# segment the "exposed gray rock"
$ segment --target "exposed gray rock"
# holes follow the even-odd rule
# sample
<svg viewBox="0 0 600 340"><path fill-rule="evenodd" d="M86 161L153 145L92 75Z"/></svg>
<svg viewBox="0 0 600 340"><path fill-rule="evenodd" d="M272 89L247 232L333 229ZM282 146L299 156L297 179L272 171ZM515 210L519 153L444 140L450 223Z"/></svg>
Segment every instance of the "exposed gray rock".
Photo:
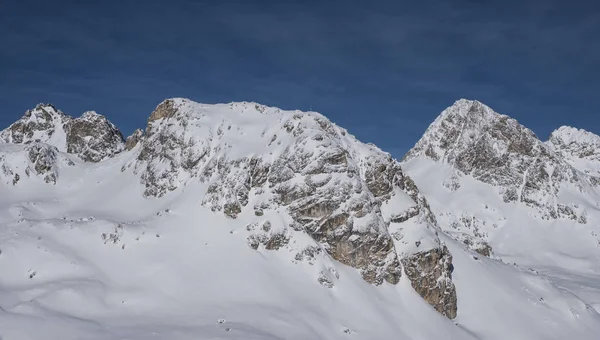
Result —
<svg viewBox="0 0 600 340"><path fill-rule="evenodd" d="M484 239L488 237L476 234L478 236L472 236L468 234L459 232L457 233L449 233L453 238L461 242L468 248L484 256L489 257L493 256L493 249Z"/></svg>
<svg viewBox="0 0 600 340"><path fill-rule="evenodd" d="M321 271L317 280L320 284L327 288L333 288L334 286L334 279L338 279L339 277L335 269L331 268L327 271Z"/></svg>
<svg viewBox="0 0 600 340"><path fill-rule="evenodd" d="M67 125L67 152L79 155L84 161L97 162L115 155L123 150L124 146L124 140L120 131L103 116L92 111L88 111L79 118L71 119Z"/></svg>
<svg viewBox="0 0 600 340"><path fill-rule="evenodd" d="M25 178L32 177L40 177L44 182L55 185L59 178L59 167L72 166L75 164L63 154L58 151L57 148L43 143L32 143L25 146L0 151L0 179L6 183L12 183L12 185L16 185Z"/></svg>
<svg viewBox="0 0 600 340"><path fill-rule="evenodd" d="M452 257L445 245L431 250L414 254L402 260L405 273L410 280L413 287L423 298L439 312L451 319L455 318L457 314L457 299L456 290L452 278Z"/></svg>
<svg viewBox="0 0 600 340"><path fill-rule="evenodd" d="M134 148L140 142L144 135L144 131L140 129L136 129L133 134L126 138L125 147L128 151Z"/></svg>
<svg viewBox="0 0 600 340"><path fill-rule="evenodd" d="M44 144L34 144L28 148L28 156L31 163L36 174L44 177L45 182L55 184L58 178L57 160L58 150L54 147Z"/></svg>
<svg viewBox="0 0 600 340"><path fill-rule="evenodd" d="M16 144L28 144L38 142L45 143L55 147L60 151L75 154L85 161L98 162L121 152L124 148L124 140L119 130L103 116L91 111L84 113L80 118L73 118L65 114L50 104L39 104L33 109L26 112L24 116L0 133L0 141Z"/></svg>
<svg viewBox="0 0 600 340"><path fill-rule="evenodd" d="M61 147L65 147L65 143L67 124L71 118L50 104L38 104L34 109L26 111L23 117L4 130L0 132L0 140L6 143L21 144L27 144L35 142L40 142L54 145L54 141L60 144Z"/></svg>
<svg viewBox="0 0 600 340"><path fill-rule="evenodd" d="M511 118L497 113L480 102L462 99L447 109L434 121L416 145L404 156L404 161L408 161L416 157L423 156L438 162L450 163L458 172L445 185L452 190L456 190L460 185L458 178L461 174L469 174L478 180L498 187L505 203L520 202L539 210L546 218L555 218L571 215L557 212L558 194L562 182L572 183L582 191L599 182L594 178L579 171L569 164L558 154L538 139L534 133Z"/></svg>
<svg viewBox="0 0 600 340"><path fill-rule="evenodd" d="M227 107L222 105L213 112L210 105L197 104L183 99L168 99L158 105L150 116L145 132L139 129L125 141L119 130L104 117L88 111L79 118L71 118L49 105L40 105L0 134L0 140L15 144L28 144L25 176L41 176L46 182L57 183L59 163L75 164L61 152L73 153L87 162L99 162L128 149L136 154L120 168L124 171L131 169L139 176L146 198L162 197L193 181L205 183L207 189L199 204L231 219L268 217L276 214L284 219L272 225L269 221L249 223L247 241L252 249L274 251L285 249L296 251L292 262L303 261L311 264L331 258L357 269L367 282L377 285L387 282L397 285L402 274L402 260L413 285L432 305L449 315L449 301L438 297L440 291L450 292L451 276L446 275L444 285L433 287L433 277L440 278L444 271L426 261L440 252L440 263L451 263L451 257L445 248L427 248L438 244L435 217L413 181L403 173L399 163L373 145L363 144L321 115L315 113L287 112L252 103L229 103L230 115L225 114ZM409 228L424 228L423 232L411 232L420 237L416 241L401 237L410 247L394 240L387 227L392 223L397 227L410 220ZM319 273L318 281L330 289L339 276L333 267ZM3 181L17 184L23 176L8 165L2 164ZM117 243L121 234L115 229L115 233L103 235L105 242ZM293 249L297 236L311 241L300 248ZM415 274L422 270L426 281L417 280ZM412 243L422 251L414 254ZM246 142L254 146L245 152Z"/></svg>
<svg viewBox="0 0 600 340"><path fill-rule="evenodd" d="M294 221L288 226L296 231L306 232L333 258L347 265L357 268L368 282L379 285L385 281L396 284L401 276L401 265L392 239L381 211L381 205L395 195L407 195L415 201L413 208L395 223L400 223L421 214L425 221L436 222L424 198L420 194L413 181L403 174L397 162L374 146L362 144L320 115L300 112L287 116L277 109L243 103L231 103L230 109L240 105L239 111L250 111L256 120L250 124L261 123L265 118L280 122L280 129L272 130L278 132L246 137L256 141L264 137L265 149L282 150L272 154L253 154L231 157L226 140L233 133L243 133L243 127L224 117L211 117L210 107L180 99L172 99L162 102L150 116L146 136L142 139L134 171L140 174L146 197L162 197L192 179L210 184L202 201L203 205L230 218L236 218L246 210L250 199L258 203L250 207L252 215L262 216L272 209L284 206ZM287 244L292 234L255 231L247 239L251 248L258 249L261 244L267 249L278 249ZM398 211L398 216L405 212Z"/></svg>
<svg viewBox="0 0 600 340"><path fill-rule="evenodd" d="M173 117L178 112L174 106L174 101L171 99L167 99L158 105L157 108L153 111L148 120L148 125L146 130L146 134L149 135L151 134L151 123L155 121L160 119Z"/></svg>

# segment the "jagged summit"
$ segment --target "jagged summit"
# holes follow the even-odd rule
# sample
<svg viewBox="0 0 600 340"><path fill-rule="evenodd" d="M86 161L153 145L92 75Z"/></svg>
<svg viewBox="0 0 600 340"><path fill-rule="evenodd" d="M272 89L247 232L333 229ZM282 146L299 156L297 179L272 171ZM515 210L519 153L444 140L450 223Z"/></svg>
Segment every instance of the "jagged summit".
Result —
<svg viewBox="0 0 600 340"><path fill-rule="evenodd" d="M543 145L532 131L526 128L510 117L498 113L479 101L460 99L441 113L429 127L414 147L405 155L404 159L409 160L420 155L450 163L457 163L458 166L467 170L479 164L489 163L494 164L493 160L488 158L495 154L518 153L529 155L535 152L543 152ZM466 152L473 149L478 152L467 154Z"/></svg>
<svg viewBox="0 0 600 340"><path fill-rule="evenodd" d="M121 152L124 148L124 140L120 131L103 116L93 111L87 111L78 118L68 116L51 104L38 104L34 109L26 111L23 117L4 130L0 132L0 141L16 144L44 143L55 147L60 151L75 154L85 161L98 162Z"/></svg>
<svg viewBox="0 0 600 340"><path fill-rule="evenodd" d="M489 256L496 245L490 236L500 232L496 228L508 224L507 233L520 233L518 223L539 223L543 221L588 225L590 213L597 209L600 162L598 137L588 132L568 127L563 127L554 132L548 142L544 143L530 130L508 116L496 112L481 102L461 99L442 112L429 127L423 136L402 160L403 168L432 199L432 206L441 228L477 252ZM523 211L523 216L507 223L507 216L513 216L512 211Z"/></svg>
<svg viewBox="0 0 600 340"><path fill-rule="evenodd" d="M87 111L83 113L80 118L82 119L93 120L98 119L102 119L102 118L106 119L103 115L99 114L95 111Z"/></svg>
<svg viewBox="0 0 600 340"><path fill-rule="evenodd" d="M564 270L574 267L587 275L598 267L596 240L600 225L590 190L591 178L564 162L559 154L515 121L476 101L459 100L435 121L411 156L401 164L371 143L365 144L317 112L288 111L249 102L208 105L173 97L158 104L144 129L137 129L126 141L106 118L92 111L73 119L50 107L36 107L30 126L26 117L1 133L9 142L0 144L0 273L0 328L32 338L58 338L78 328L72 337L198 338L322 339L413 339L597 338L600 317L591 304L599 299L577 297L562 286ZM541 258L536 264L558 264L560 280L552 280L521 262ZM542 223L536 208L546 214ZM75 160L79 157L99 164Z"/></svg>
<svg viewBox="0 0 600 340"><path fill-rule="evenodd" d="M93 162L98 162L115 155L123 151L125 147L124 143L125 141L119 129L105 117L93 111L87 111L79 118L71 119L67 127L67 152L79 155L83 160Z"/></svg>
<svg viewBox="0 0 600 340"><path fill-rule="evenodd" d="M558 200L558 193L562 183L570 183L582 191L590 191L592 186L599 182L597 178L589 177L580 172L545 143L539 140L533 132L508 116L497 113L483 103L463 99L446 109L430 126L422 137L404 158L404 163L416 158L425 158L450 165L457 171L449 182L457 182L450 187L457 187L461 175L469 175L482 182L497 186L505 202L521 202L534 207L540 208L544 215L554 218L561 215ZM566 215L578 217L576 213L571 214L570 208ZM566 135L569 129L561 129Z"/></svg>
<svg viewBox="0 0 600 340"><path fill-rule="evenodd" d="M17 144L24 143L29 143L33 141L38 141L65 148L66 140L65 126L71 118L50 104L39 104L33 109L27 110L23 116L8 128L0 132L0 140L6 143L13 143Z"/></svg>
<svg viewBox="0 0 600 340"><path fill-rule="evenodd" d="M137 130L123 145L121 133L104 117L90 111L75 119L67 116L63 128L68 152L94 162L110 157L125 148L131 152L121 158L120 175L137 181L144 188L142 198L178 197L187 189L197 190L197 207L224 220L238 220L245 225L247 246L253 249L296 251L298 259L325 255L358 270L366 282L378 285L385 283L398 284L405 274L417 292L438 311L449 318L455 318L457 313L456 290L451 278L452 256L438 235L436 222L427 202L409 177L404 175L400 166L390 155L371 144L364 144L319 113L314 112L288 111L249 102L236 102L225 104L203 104L179 97L162 101L151 114L145 131ZM60 170L62 162L53 150L45 152L47 161L35 163L37 157L19 158L22 166L7 167L5 183L23 184L13 179L30 177L33 173L22 173L19 168L41 164L53 172L45 181L59 187L63 179ZM329 286L334 279L331 273L322 273L324 282ZM311 240L306 248L301 248L297 243L307 237ZM264 223L264 216L272 216L267 228L258 226ZM18 159L11 153L8 157Z"/></svg>
<svg viewBox="0 0 600 340"><path fill-rule="evenodd" d="M427 277L430 284L417 291L424 296L434 295L427 300L440 312L452 318L456 315L456 298L450 274L451 256L435 234L435 220L426 202L410 178L404 175L398 163L387 153L372 145L364 144L320 114L313 112L289 111L248 102L209 105L178 98L162 101L150 116L145 134L138 132L128 139L128 148L135 150L137 157L122 168L131 170L140 177L146 197L163 197L195 183L204 183L209 187L200 204L204 207L232 219L250 215L263 216L283 206L289 214L288 227L270 226L270 233L250 235L248 244L255 249L263 245L268 249L286 248L299 230L305 232L321 245L334 259L360 270L365 280L375 284L386 282L397 284L401 276L401 260L406 268L415 268L407 274L414 283L420 277ZM435 253L436 259L428 273L416 269L418 259L430 252Z"/></svg>
<svg viewBox="0 0 600 340"><path fill-rule="evenodd" d="M149 117L147 122L152 122L161 119L165 119L174 118L181 119L185 117L204 116L215 116L212 118L217 119L221 116L242 115L246 115L254 118L253 114L257 112L263 115L314 115L326 119L322 114L315 112L306 112L298 110L284 110L277 107L271 107L255 102L249 102L245 101L213 104L199 103L186 98L175 97L166 99L159 103ZM219 111L224 108L227 110Z"/></svg>

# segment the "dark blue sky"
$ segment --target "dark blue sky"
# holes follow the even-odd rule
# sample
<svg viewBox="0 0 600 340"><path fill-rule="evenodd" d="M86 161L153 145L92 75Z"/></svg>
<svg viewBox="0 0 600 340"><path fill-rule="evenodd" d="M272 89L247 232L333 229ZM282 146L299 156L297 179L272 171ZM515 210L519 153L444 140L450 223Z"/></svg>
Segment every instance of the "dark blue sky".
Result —
<svg viewBox="0 0 600 340"><path fill-rule="evenodd" d="M597 1L298 1L30 1L0 0L0 126L5 127L39 102L51 102L66 113L76 116L87 110L95 110L107 116L127 134L144 125L151 111L163 98L180 96L207 103L238 101L254 101L287 109L310 109L321 112L365 141L371 141L400 158L417 140L440 111L460 98L478 99L500 112L511 115L545 139L554 128L567 124L600 134L600 7Z"/></svg>

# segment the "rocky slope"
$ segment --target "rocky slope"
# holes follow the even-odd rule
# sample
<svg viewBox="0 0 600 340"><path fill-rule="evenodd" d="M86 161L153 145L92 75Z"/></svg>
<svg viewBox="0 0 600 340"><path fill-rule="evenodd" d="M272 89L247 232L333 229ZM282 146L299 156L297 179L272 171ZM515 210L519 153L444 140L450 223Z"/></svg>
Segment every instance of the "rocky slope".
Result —
<svg viewBox="0 0 600 340"><path fill-rule="evenodd" d="M589 175L596 176L600 176L600 136L587 131L566 126L563 126L553 132L546 144L570 164L579 170Z"/></svg>
<svg viewBox="0 0 600 340"><path fill-rule="evenodd" d="M426 169L432 169L439 174L437 188L425 193L429 198L447 196L460 203L434 209L443 229L450 233L458 240L483 255L490 256L493 251L489 243L491 234L498 234L498 228L511 223L507 218L513 214L502 211L515 206L527 207L527 216L535 221L570 221L583 225L589 223L589 213L595 213L598 208L596 201L600 179L591 168L600 169L595 161L599 137L581 130L563 127L553 133L549 142L544 143L531 131L510 117L497 113L481 102L462 99L442 112L412 149L404 157L403 164L416 174ZM464 203L475 197L473 185L478 186L479 202L474 205ZM419 178L416 185L434 187L425 183L423 178ZM485 197L500 197L501 203ZM480 184L471 184L473 179ZM583 165L581 159L587 161Z"/></svg>
<svg viewBox="0 0 600 340"><path fill-rule="evenodd" d="M253 249L262 244L266 249L278 249L286 246L295 233L305 232L318 242L320 248L340 262L359 269L364 279L373 284L398 283L402 272L401 260L421 250L440 249L441 245L435 233L436 225L425 199L419 195L418 190L390 155L373 146L362 143L318 113L287 112L253 103L236 103L212 106L199 104L183 99L170 99L161 103L151 115L143 138L139 142L136 161L125 165L140 176L147 197L161 197L194 180L209 184L201 205L235 220L243 211L250 211L259 219L266 211L284 208L290 215L289 225L249 236L248 242ZM396 246L388 228L389 224L414 224L415 232L397 237ZM438 298L433 305L448 316L456 316L456 304ZM433 283L445 274L449 287L453 287L449 273L443 270L427 273ZM427 291L434 291L447 288L432 284ZM419 249L414 243L422 243ZM449 254L445 260L451 262Z"/></svg>
<svg viewBox="0 0 600 340"><path fill-rule="evenodd" d="M89 112L76 119L69 118L51 106L39 106L2 133L6 141L36 145L55 144L53 156L44 171L52 171L45 181L55 183L59 176L55 160L64 140L54 137L64 132L66 147L61 150L77 155L85 161L96 162L113 156L125 148L135 157L121 166L121 172L134 174L145 189L143 195L149 199L159 199L176 193L189 185L207 185L201 200L202 207L230 219L241 219L247 226L249 247L257 249L297 251L298 260L321 252L344 264L358 269L367 282L377 285L384 283L398 284L404 269L415 290L439 312L451 318L456 316L457 300L451 274L452 257L438 237L436 220L427 203L412 180L404 174L399 164L391 156L372 145L362 143L318 113L290 112L253 103L206 105L178 98L163 101L151 114L145 131L138 130L123 144L119 131L102 116ZM299 250L291 245L300 235L309 235L315 243ZM283 217L282 223L266 222L263 216L276 213Z"/></svg>
<svg viewBox="0 0 600 340"><path fill-rule="evenodd" d="M45 143L57 147L59 151L75 154L85 161L98 162L121 152L124 148L124 141L121 132L103 116L91 111L85 112L80 118L72 118L49 104L39 104L33 109L26 112L23 117L4 130L0 132L0 141L15 144L28 144L36 142Z"/></svg>
<svg viewBox="0 0 600 340"><path fill-rule="evenodd" d="M574 185L583 193L589 193L600 183L600 179L582 173L572 166L562 157L537 138L535 134L508 116L499 114L480 102L465 100L460 100L444 111L427 130L419 142L404 157L405 162L418 157L426 157L437 162L448 164L457 170L446 184L451 190L460 185L458 178L463 175L469 175L484 183L497 187L505 202L519 202L538 208L543 218L573 218L585 224L585 214L576 207L565 205L558 201L558 194L562 184L567 183Z"/></svg>
<svg viewBox="0 0 600 340"><path fill-rule="evenodd" d="M56 184L59 177L59 166L73 166L76 164L67 157L60 153L56 147L47 144L39 143L32 143L24 146L18 145L2 145L0 152L0 181L15 186L23 179L34 177L42 179L45 183Z"/></svg>
<svg viewBox="0 0 600 340"><path fill-rule="evenodd" d="M364 144L317 112L288 111L247 102L209 105L174 97L159 104L151 114L147 125L124 140L113 125L91 112L72 119L50 106L38 106L1 134L0 157L0 231L0 336L61 339L158 338L195 339L199 336L232 339L450 339L563 338L595 339L600 329L600 316L594 308L594 294L579 298L570 289L590 283L600 258L594 255L596 225L600 225L594 181L524 127L477 102L460 101L442 114L401 164L372 144ZM539 273L537 265L549 263L582 270L569 288Z"/></svg>

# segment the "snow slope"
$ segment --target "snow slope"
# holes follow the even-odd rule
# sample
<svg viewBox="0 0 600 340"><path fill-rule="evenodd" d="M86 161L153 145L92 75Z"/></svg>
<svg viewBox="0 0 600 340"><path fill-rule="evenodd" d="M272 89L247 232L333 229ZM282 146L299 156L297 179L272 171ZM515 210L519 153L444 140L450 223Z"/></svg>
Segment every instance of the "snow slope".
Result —
<svg viewBox="0 0 600 340"><path fill-rule="evenodd" d="M529 242L518 243L519 236L528 237L535 231L503 232L489 239L494 248L494 257L481 256L453 237L440 209L450 203L458 211L488 195L492 205L506 204L497 196L490 196L488 186L473 179L462 203L435 185L451 169L426 159L415 159L402 168L383 151L359 141L318 113L280 110L253 103L206 105L179 99L163 102L151 116L145 134L125 150L98 162L89 162L45 143L0 144L0 336L3 340L22 339L519 339L596 339L600 331L600 314L567 288L571 282L568 272L562 281L497 259L513 257L540 264L554 258L579 264L584 282L596 264L583 245L578 253L574 241L551 253L531 254ZM425 287L428 294L447 293L455 286L458 309L453 321L431 306L416 290L415 279L406 273L414 260L425 279L428 251L441 251L440 263L433 263L439 286ZM535 226L554 230L533 249L550 250L559 243L561 234L594 224L595 215L589 213L589 224L572 223L561 229L558 223ZM451 278L443 271L450 262L453 269ZM416 188L404 171L409 172L417 184Z"/></svg>
<svg viewBox="0 0 600 340"><path fill-rule="evenodd" d="M587 131L566 126L563 126L553 132L546 143L556 152L560 154L569 163L584 173L596 176L600 176L600 137L592 133Z"/></svg>
<svg viewBox="0 0 600 340"><path fill-rule="evenodd" d="M597 285L600 280L600 208L597 181L586 168L600 169L594 162L578 163L573 154L564 150L581 150L574 143L583 145L590 150L596 150L591 146L598 137L582 131L586 138L572 136L577 130L562 128L553 134L550 142L543 143L528 130L506 116L498 114L488 107L476 101L460 100L441 114L403 161L403 168L415 181L430 204L440 227L448 236L481 253L482 245L489 249L494 263L508 263L517 270L532 273L533 277L559 289L564 293L581 299L588 310L599 310L600 292ZM453 121L464 127L479 125L476 129L458 129L462 134L448 128ZM506 192L512 188L516 188L517 195L512 199L506 199ZM506 124L514 126L515 134L505 133L512 130L500 129ZM456 285L460 288L460 280L455 274ZM453 143L445 142L449 135ZM504 167L505 160L509 160L508 167ZM518 147L514 143L520 143L525 147ZM464 159L477 161L467 163Z"/></svg>

